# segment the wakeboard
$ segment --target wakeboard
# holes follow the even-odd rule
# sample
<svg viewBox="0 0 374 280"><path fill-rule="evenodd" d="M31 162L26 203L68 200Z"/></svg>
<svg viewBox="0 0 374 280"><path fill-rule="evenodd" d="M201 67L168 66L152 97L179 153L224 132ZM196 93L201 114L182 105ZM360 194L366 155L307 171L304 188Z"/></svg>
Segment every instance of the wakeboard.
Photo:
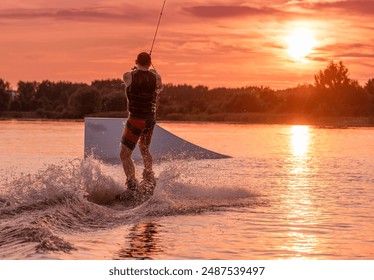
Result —
<svg viewBox="0 0 374 280"><path fill-rule="evenodd" d="M130 207L132 208L140 205L147 201L149 199L150 199L153 194L154 190L156 186L156 182L154 179L153 181L147 180L142 180L134 191L129 189L127 189L121 193L115 196L115 198L112 204L120 204L121 206Z"/></svg>

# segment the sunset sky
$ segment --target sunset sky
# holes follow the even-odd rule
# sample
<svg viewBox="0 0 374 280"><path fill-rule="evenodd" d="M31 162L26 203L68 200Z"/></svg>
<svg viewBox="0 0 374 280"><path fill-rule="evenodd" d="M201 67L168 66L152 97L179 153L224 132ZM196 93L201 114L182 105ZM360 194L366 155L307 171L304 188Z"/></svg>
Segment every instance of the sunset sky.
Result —
<svg viewBox="0 0 374 280"><path fill-rule="evenodd" d="M370 77L374 79L374 1L315 1L255 0L251 1L231 0L167 0L158 35L152 55L155 68L162 76L165 83L234 87L251 85L266 86L276 89L291 87L306 83L313 83L316 72L326 67L330 60L342 60L349 70L352 78L364 85ZM109 0L1 0L0 5L0 78L10 82L15 89L18 81L61 80L87 82L97 79L121 78L123 73L131 68L138 52L150 50L163 0L143 0L137 1Z"/></svg>

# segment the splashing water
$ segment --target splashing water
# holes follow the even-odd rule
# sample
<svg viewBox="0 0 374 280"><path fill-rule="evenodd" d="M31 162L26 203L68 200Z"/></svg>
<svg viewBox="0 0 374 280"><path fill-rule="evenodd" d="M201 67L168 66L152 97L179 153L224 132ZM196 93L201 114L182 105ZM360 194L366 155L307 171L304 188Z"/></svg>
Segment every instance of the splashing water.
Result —
<svg viewBox="0 0 374 280"><path fill-rule="evenodd" d="M35 174L22 174L14 179L2 183L0 197L0 215L1 219L0 234L0 246L4 248L34 244L34 252L55 251L68 252L75 249L74 245L64 239L62 235L77 234L117 227L133 223L151 216L160 217L164 216L199 213L206 211L216 211L225 207L247 205L255 195L244 188L236 188L214 185L207 186L204 178L199 182L195 176L186 175L199 172L199 168L188 162L178 162L166 163L159 172L157 186L153 196L145 203L133 209L129 209L119 204L112 207L104 205L112 200L114 196L124 190L123 181L123 172L119 166L109 166L91 158L85 159L76 159L46 166ZM5 259L9 252L4 249L0 256Z"/></svg>
<svg viewBox="0 0 374 280"><path fill-rule="evenodd" d="M373 251L373 179L373 128L329 129L312 127L275 125L177 124L167 124L169 130L177 132L179 136L205 147L231 155L232 159L194 161L170 161L154 165L158 181L154 194L146 203L134 208L128 208L121 204L105 205L109 198L125 188L125 176L121 167L106 165L90 158L82 160L82 123L22 122L2 122L0 137L0 175L0 259L116 259L120 258L183 259L284 259L297 258L320 259L372 259ZM137 177L141 175L141 166L137 166ZM66 138L65 145L54 144ZM36 139L30 139L31 133Z"/></svg>

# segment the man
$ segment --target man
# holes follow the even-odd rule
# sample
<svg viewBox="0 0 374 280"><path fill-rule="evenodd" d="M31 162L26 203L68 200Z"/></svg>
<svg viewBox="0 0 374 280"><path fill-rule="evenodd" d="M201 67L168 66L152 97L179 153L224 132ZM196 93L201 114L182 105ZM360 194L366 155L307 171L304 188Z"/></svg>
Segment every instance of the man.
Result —
<svg viewBox="0 0 374 280"><path fill-rule="evenodd" d="M133 71L124 73L124 80L126 88L127 103L127 107L129 114L127 122L122 136L120 157L123 164L123 168L127 178L126 185L131 190L136 190L138 183L135 174L135 166L132 157L133 151L138 143L143 160L144 168L143 175L143 179L155 184L155 177L152 166L152 156L149 150L153 131L156 120L157 99L162 87L161 77L156 72L149 69L152 64L150 55L145 52L141 52L137 57L135 62L137 66Z"/></svg>

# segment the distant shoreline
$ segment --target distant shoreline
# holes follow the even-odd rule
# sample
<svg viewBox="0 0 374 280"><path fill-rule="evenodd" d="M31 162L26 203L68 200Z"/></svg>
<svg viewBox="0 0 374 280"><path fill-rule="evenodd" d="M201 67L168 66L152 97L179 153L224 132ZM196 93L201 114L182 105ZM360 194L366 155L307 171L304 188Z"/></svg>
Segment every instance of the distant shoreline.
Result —
<svg viewBox="0 0 374 280"><path fill-rule="evenodd" d="M333 127L374 127L374 117L323 117L301 116L290 114L251 113L241 113L221 114L170 114L159 119L158 122L175 122L198 123L216 123L239 124L274 124L297 125L330 126ZM68 121L83 122L85 119L77 119L61 118L57 119L53 118L42 118L34 112L2 112L0 115L0 120L8 120L39 121ZM102 112L85 116L87 117L127 118L126 112Z"/></svg>

